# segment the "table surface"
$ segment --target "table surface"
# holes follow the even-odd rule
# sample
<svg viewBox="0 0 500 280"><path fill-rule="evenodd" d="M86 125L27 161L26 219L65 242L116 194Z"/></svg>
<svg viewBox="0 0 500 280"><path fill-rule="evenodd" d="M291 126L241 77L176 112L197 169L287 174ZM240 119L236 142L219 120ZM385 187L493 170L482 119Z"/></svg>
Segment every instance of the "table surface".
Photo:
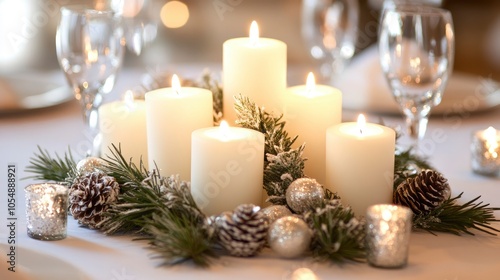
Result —
<svg viewBox="0 0 500 280"><path fill-rule="evenodd" d="M315 279L311 278L296 278L300 268L309 268L320 279L449 279L497 279L500 272L500 237L475 232L477 236L456 236L448 234L433 235L422 232L413 232L411 238L409 263L404 269L378 269L365 264L350 263L340 266L335 264L315 263L309 258L289 260L279 258L267 248L258 257L248 258L221 257L209 269L200 269L189 263L171 267L159 266L160 260L152 258L152 251L146 248L147 244L141 241L132 241L132 236L105 236L97 231L79 227L76 221L70 217L68 223L68 237L62 241L44 242L27 237L24 213L24 197L23 188L34 180L19 180L17 190L17 273L11 273L6 270L6 244L8 239L5 176L8 163L17 164L17 177L22 178L28 175L24 170L38 145L50 151L62 155L70 146L76 158L82 156L89 144L81 117L79 105L74 100L63 105L45 109L0 117L0 163L2 183L0 193L0 221L1 266L0 279L38 279L32 275L37 275L43 279L68 279L69 275L74 279L233 279ZM465 113L460 115L436 116L431 119L424 143L432 165L448 178L454 195L464 192L462 202L481 195L481 200L494 206L500 206L500 179L480 176L471 172L469 147L472 132L491 126L500 127L500 108L481 112ZM117 99L121 93L140 84L142 71L137 69L125 69L119 78L115 89L107 100ZM368 119L377 120L381 117L387 125L403 125L402 117L395 115L369 115ZM58 72L28 74L31 78L46 79L64 84L63 76ZM181 75L195 76L202 71L202 67L192 66L175 68ZM351 121L358 112L343 111L344 121ZM500 228L497 222L493 227ZM500 218L498 211L495 217Z"/></svg>

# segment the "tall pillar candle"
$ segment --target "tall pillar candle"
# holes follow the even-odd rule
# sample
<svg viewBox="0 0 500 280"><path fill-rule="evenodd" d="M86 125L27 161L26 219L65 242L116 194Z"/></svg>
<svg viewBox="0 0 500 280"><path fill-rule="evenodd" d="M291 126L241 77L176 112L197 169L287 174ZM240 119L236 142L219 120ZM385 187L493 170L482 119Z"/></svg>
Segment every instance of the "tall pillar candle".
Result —
<svg viewBox="0 0 500 280"><path fill-rule="evenodd" d="M223 111L224 117L229 123L233 123L236 119L236 113L234 109L234 96L242 95L248 97L259 106L264 106L268 111L281 112L282 96L286 89L286 83L287 49L286 44L279 40L267 38L259 38L258 25L253 21L249 38L234 38L226 41L223 45L223 71L224 101Z"/></svg>
<svg viewBox="0 0 500 280"><path fill-rule="evenodd" d="M169 176L175 174L179 174L182 180L189 180L191 175L191 133L196 129L213 126L212 99L212 93L208 90L199 88L185 87L181 88L177 76L174 75L171 88L158 89L145 94L146 105L147 136L148 142L148 156L150 169L157 166L163 176Z"/></svg>
<svg viewBox="0 0 500 280"><path fill-rule="evenodd" d="M298 135L295 146L306 144L304 152L304 157L308 159L305 163L305 174L310 177L316 179L320 184L325 184L325 163L326 131L328 127L341 123L342 107L342 94L338 89L325 85L315 85L313 73L309 73L306 85L296 86L288 88L285 96L284 117L286 121L286 128L289 135L293 137Z"/></svg>
<svg viewBox="0 0 500 280"><path fill-rule="evenodd" d="M263 186L264 151L264 135L257 131L236 127L230 127L223 121L220 127L207 128L197 130L192 133L192 160L191 189L193 197L200 208L206 215L217 215L225 211L230 211L240 204L249 203L260 205L262 200Z"/></svg>
<svg viewBox="0 0 500 280"><path fill-rule="evenodd" d="M351 206L356 215L365 215L367 207L376 204L390 204L392 200L395 152L395 131L387 127L375 124L365 123L364 116L360 115L357 122L342 123L328 128L326 138L326 186L341 197L343 203Z"/></svg>
<svg viewBox="0 0 500 280"><path fill-rule="evenodd" d="M144 100L134 100L133 95L131 91L127 91L123 101L117 101L105 104L99 108L100 120L101 147L100 152L101 156L111 155L112 143L117 147L121 147L122 154L127 161L131 159L138 167L142 158L143 163L147 166L148 162L147 147L146 122L146 106Z"/></svg>

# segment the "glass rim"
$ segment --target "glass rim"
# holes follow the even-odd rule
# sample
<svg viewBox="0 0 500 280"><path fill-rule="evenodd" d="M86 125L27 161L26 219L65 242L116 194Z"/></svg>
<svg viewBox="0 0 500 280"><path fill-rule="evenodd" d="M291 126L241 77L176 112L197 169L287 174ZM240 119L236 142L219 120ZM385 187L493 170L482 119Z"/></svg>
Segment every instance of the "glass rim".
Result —
<svg viewBox="0 0 500 280"><path fill-rule="evenodd" d="M93 8L87 5L80 5L76 4L74 5L69 5L63 6L60 8L61 14L68 12L76 13L79 14L87 16L88 15L95 16L104 15L102 16L108 15L112 15L112 16L116 15L116 12L110 8L98 9Z"/></svg>
<svg viewBox="0 0 500 280"><path fill-rule="evenodd" d="M70 189L66 186L62 184L58 183L34 183L26 186L25 185L24 191L27 193L31 193L37 190L38 189L45 189L51 187L53 188L56 193L67 193L69 190Z"/></svg>
<svg viewBox="0 0 500 280"><path fill-rule="evenodd" d="M451 12L450 11L446 9L433 6L424 5L413 3L414 4L409 3L405 3L407 4L400 4L388 10L389 12L391 11L412 15L438 15L442 14L451 16Z"/></svg>

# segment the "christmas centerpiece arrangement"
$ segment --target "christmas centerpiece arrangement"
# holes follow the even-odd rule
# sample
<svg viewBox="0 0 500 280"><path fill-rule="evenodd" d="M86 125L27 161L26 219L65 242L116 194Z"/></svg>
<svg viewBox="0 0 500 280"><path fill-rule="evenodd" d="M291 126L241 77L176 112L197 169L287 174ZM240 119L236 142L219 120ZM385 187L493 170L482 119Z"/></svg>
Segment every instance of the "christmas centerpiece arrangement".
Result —
<svg viewBox="0 0 500 280"><path fill-rule="evenodd" d="M151 247L167 264L174 264L190 260L201 266L208 266L217 256L228 255L240 257L256 256L267 245L280 257L289 258L311 255L317 260L338 263L349 261L362 262L367 258L365 244L366 226L364 218L342 202L342 198L304 173L306 159L303 154L307 147L303 144L293 148L297 137L288 134L286 123L281 116L272 115L247 97L240 95L235 97L234 106L239 126L261 132L264 136L264 154L263 187L268 196L267 200L271 205L262 209L254 204L241 204L234 209L213 215L207 215L200 209L192 195L190 182L184 181L176 174L162 174L156 166L148 166L141 159L138 164L126 157L119 144L110 146L108 155L102 158L90 157L75 161L70 151L63 156L53 155L41 148L33 157L26 171L33 173L32 178L45 181L57 182L69 187L69 211L81 226L100 231L105 234L132 234L140 239L148 240ZM409 207L413 213L413 228L431 233L444 232L456 234L474 234L473 229L495 235L498 231L489 225L497 220L493 213L499 209L480 202L478 197L463 204L459 202L461 195L451 197L451 188L445 177L420 158L407 151L395 151L393 203ZM207 74L198 85L211 90L214 98L214 123L219 124L222 108L222 88Z"/></svg>

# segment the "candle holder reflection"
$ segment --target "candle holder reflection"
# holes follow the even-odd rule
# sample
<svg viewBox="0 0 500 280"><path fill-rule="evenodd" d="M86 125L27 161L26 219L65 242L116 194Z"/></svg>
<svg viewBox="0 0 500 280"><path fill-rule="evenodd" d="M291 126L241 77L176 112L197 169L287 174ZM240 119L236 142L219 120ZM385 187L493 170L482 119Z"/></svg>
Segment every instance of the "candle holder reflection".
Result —
<svg viewBox="0 0 500 280"><path fill-rule="evenodd" d="M35 184L25 187L26 201L27 234L32 238L42 240L56 240L65 239L67 230L68 202L68 190L65 186L57 184Z"/></svg>
<svg viewBox="0 0 500 280"><path fill-rule="evenodd" d="M473 134L471 146L471 160L472 170L476 173L488 176L498 176L500 173L500 132L493 127L489 127L489 128L483 131L477 131Z"/></svg>
<svg viewBox="0 0 500 280"><path fill-rule="evenodd" d="M377 267L390 268L396 268L405 266L407 264L409 247L409 242L412 225L412 212L408 207L385 204L378 204L369 207L367 210L366 220L367 224L366 231L366 237L367 259L370 264Z"/></svg>

